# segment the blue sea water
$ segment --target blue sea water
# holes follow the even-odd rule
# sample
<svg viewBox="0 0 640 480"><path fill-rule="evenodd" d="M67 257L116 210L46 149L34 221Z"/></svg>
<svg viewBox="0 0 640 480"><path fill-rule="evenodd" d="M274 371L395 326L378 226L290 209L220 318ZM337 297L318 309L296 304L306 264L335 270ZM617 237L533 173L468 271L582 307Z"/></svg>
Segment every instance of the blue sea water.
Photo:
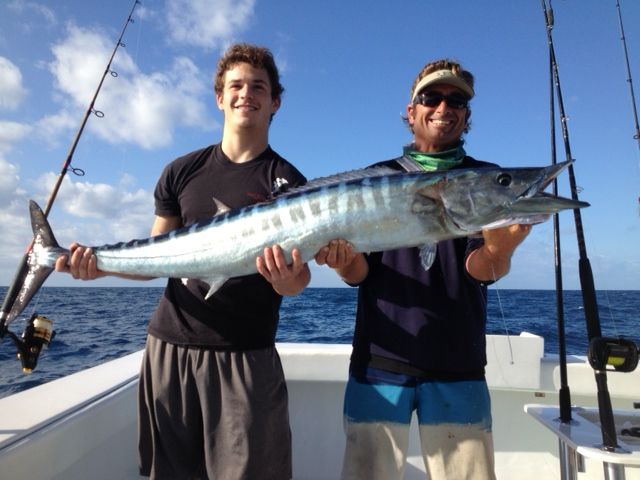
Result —
<svg viewBox="0 0 640 480"><path fill-rule="evenodd" d="M56 335L49 347L41 353L37 368L29 375L23 375L12 340L5 336L0 345L0 397L5 396L106 361L143 348L148 320L162 293L163 288L44 287L32 303L24 316L37 312L53 320ZM351 343L356 303L356 289L344 288L310 288L298 296L284 298L277 338L278 342ZM545 353L558 353L555 291L550 290L489 290L488 333L517 335L524 330L545 337ZM603 336L622 336L640 344L640 291L598 291L598 304ZM588 342L581 293L577 291L564 291L564 312L568 355L586 355ZM20 319L9 325L15 334L21 334L25 321ZM4 298L7 288L0 288L0 297Z"/></svg>

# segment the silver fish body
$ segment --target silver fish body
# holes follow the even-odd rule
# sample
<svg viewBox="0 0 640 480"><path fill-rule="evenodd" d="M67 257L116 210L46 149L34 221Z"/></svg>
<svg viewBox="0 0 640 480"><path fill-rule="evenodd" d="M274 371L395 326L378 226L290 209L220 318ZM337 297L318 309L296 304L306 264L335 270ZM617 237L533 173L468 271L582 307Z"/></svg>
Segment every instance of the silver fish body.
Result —
<svg viewBox="0 0 640 480"><path fill-rule="evenodd" d="M303 260L308 262L329 241L340 237L349 241L357 252L369 252L416 246L421 246L426 269L434 259L436 243L441 240L478 234L484 228L494 228L516 223L539 223L560 210L586 207L586 203L541 193L570 162L553 166L533 168L492 168L458 169L441 172L422 172L400 173L385 169L360 170L313 181L303 187L289 191L273 200L220 214L208 220L158 236L118 244L93 247L99 269L108 272L163 277L199 279L210 284L209 297L229 278L256 273L255 260L267 246L280 245L289 261L293 248L299 249ZM58 246L45 218L37 205L32 201L31 212L34 234L34 246L29 258L30 272L40 285L51 271L56 258L67 251Z"/></svg>

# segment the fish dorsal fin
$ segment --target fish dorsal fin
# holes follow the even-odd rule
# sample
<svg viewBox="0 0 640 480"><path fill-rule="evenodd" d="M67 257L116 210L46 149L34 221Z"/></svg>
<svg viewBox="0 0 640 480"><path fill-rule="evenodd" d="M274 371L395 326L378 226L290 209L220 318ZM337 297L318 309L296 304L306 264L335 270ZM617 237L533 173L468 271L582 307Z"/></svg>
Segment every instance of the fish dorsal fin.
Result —
<svg viewBox="0 0 640 480"><path fill-rule="evenodd" d="M388 175L402 175L403 172L387 167L381 166L369 168L352 170L334 175L312 179L300 187L288 188L285 191L277 193L275 197L276 198L294 193L304 192L305 191L352 180L377 177Z"/></svg>
<svg viewBox="0 0 640 480"><path fill-rule="evenodd" d="M431 244L426 244L420 247L419 254L423 268L427 271L433 265L437 251L437 246L436 242Z"/></svg>
<svg viewBox="0 0 640 480"><path fill-rule="evenodd" d="M232 209L225 204L219 200L217 198L213 197L213 201L216 207L216 212L215 216L222 215L230 211Z"/></svg>

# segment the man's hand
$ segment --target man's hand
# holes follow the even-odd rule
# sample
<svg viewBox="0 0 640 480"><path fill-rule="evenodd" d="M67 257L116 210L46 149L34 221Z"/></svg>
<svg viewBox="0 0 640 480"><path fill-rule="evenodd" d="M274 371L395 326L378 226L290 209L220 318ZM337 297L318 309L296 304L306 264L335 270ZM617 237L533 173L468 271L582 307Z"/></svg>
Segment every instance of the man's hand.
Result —
<svg viewBox="0 0 640 480"><path fill-rule="evenodd" d="M474 251L468 256L466 264L467 270L471 276L480 281L495 281L507 274L510 268L512 255L517 247L528 235L532 227L531 225L511 225L506 227L493 229L483 230L484 245Z"/></svg>
<svg viewBox="0 0 640 480"><path fill-rule="evenodd" d="M326 265L337 270L342 269L347 266L353 261L357 254L353 250L352 245L345 240L341 239L337 239L331 241L328 245L322 248L315 256L315 260L318 265Z"/></svg>
<svg viewBox="0 0 640 480"><path fill-rule="evenodd" d="M353 284L359 283L365 279L368 273L368 265L362 253L354 252L353 247L350 243L343 239L337 239L331 241L316 254L315 260L318 265L326 265L334 269L345 282Z"/></svg>
<svg viewBox="0 0 640 480"><path fill-rule="evenodd" d="M310 272L307 264L303 262L298 249L293 249L292 254L292 264L287 264L282 248L277 245L263 249L263 256L256 257L256 266L257 270L265 279L271 283L275 291L281 295L295 295L299 293L306 287L310 280Z"/></svg>
<svg viewBox="0 0 640 480"><path fill-rule="evenodd" d="M55 270L59 272L66 272L71 274L74 279L92 280L106 275L97 268L97 260L91 248L83 246L77 243L73 243L69 248L70 254L69 258L65 255L58 258L55 264Z"/></svg>
<svg viewBox="0 0 640 480"><path fill-rule="evenodd" d="M506 227L486 230L482 232L486 247L492 255L499 256L507 256L510 258L518 245L527 237L531 230L532 225L511 225Z"/></svg>

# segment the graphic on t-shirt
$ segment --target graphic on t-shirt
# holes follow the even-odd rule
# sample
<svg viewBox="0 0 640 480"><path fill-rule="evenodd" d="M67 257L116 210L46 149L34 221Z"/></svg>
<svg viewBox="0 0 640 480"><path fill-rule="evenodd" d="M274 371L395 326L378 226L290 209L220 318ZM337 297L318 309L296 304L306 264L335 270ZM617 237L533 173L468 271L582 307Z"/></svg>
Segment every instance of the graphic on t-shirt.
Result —
<svg viewBox="0 0 640 480"><path fill-rule="evenodd" d="M286 190L288 183L287 179L278 177L274 180L272 188L272 192L275 194L283 191Z"/></svg>

